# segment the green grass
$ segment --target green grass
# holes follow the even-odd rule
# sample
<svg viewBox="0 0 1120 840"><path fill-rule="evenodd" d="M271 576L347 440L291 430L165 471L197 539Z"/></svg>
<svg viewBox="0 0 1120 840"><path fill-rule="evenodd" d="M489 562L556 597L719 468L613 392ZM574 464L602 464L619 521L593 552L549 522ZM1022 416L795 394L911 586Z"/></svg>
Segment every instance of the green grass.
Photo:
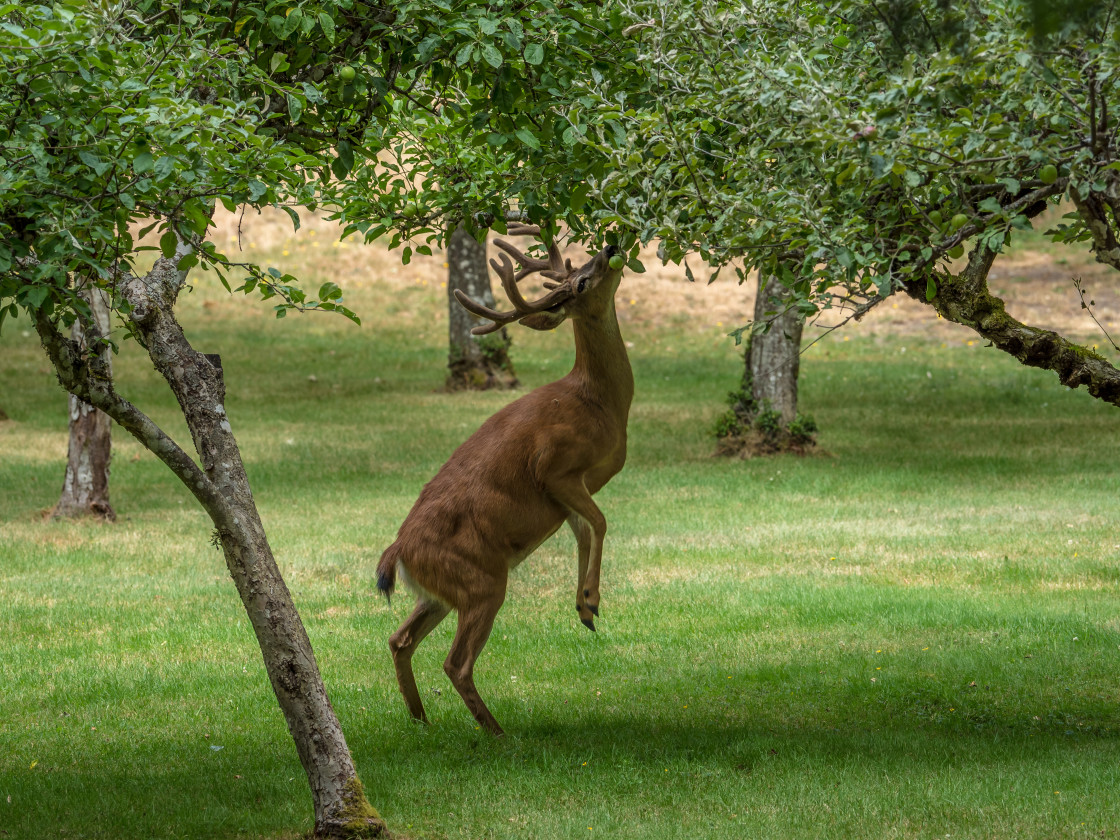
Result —
<svg viewBox="0 0 1120 840"><path fill-rule="evenodd" d="M455 622L448 620L421 647L414 662L432 726L410 724L393 677L385 640L410 608L405 597L389 608L372 594L374 566L421 487L461 440L510 396L437 394L443 355L441 329L417 328L439 305L434 291L411 290L391 315L358 329L337 319L299 318L277 323L259 311L195 294L182 307L195 347L224 355L230 414L271 541L306 623L369 796L399 836L414 838L1091 838L1120 836L1120 549L1116 411L977 344L839 337L815 346L803 359L802 406L819 420L823 455L738 462L713 460L708 433L739 373L735 352L715 329L627 327L637 381L628 467L598 496L609 522L600 632L587 634L573 615L575 541L561 533L518 569L476 674L480 690L508 734L497 742L481 734L441 670ZM310 829L310 795L205 515L162 465L123 434L116 434L111 494L121 520L113 526L42 521L60 489L65 451L65 400L25 324L16 323L0 338L0 404L12 419L0 424L0 838L292 838ZM530 387L561 374L571 362L570 335L517 333L514 358ZM131 347L117 362L124 391L185 440L172 399ZM389 313L388 291L374 286L356 308Z"/></svg>

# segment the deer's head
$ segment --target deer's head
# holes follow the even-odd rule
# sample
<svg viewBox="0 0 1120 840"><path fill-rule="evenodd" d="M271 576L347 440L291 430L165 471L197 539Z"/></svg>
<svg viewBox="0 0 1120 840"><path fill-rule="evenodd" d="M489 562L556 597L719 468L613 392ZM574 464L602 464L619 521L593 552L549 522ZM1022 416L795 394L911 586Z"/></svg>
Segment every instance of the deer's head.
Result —
<svg viewBox="0 0 1120 840"><path fill-rule="evenodd" d="M612 269L608 261L620 251L613 245L606 246L581 267L573 268L570 260L563 259L555 242L548 245L548 260L529 257L504 240L496 240L494 244L504 251L497 260L490 260L490 264L498 275L514 310L499 313L476 302L456 288L455 295L460 304L469 311L493 323L473 328L472 333L482 335L493 332L514 321L537 330L552 330L567 318L598 317L610 308L622 274L622 269ZM545 287L549 292L535 301L526 301L517 286L522 279L537 272L546 278ZM510 225L508 232L512 235L540 235L538 226ZM515 274L509 255L522 266Z"/></svg>

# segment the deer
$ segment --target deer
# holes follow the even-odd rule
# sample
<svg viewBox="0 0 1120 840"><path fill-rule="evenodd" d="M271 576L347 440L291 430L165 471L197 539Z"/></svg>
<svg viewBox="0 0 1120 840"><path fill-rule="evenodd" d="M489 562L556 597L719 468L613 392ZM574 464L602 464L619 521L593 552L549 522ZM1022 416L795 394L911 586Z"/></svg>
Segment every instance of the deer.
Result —
<svg viewBox="0 0 1120 840"><path fill-rule="evenodd" d="M413 719L428 723L410 662L419 644L454 609L458 625L443 669L479 725L497 737L504 733L475 688L473 670L504 601L509 573L567 522L578 542L576 609L582 624L594 632L600 604L600 570L607 523L593 496L624 467L627 449L627 423L635 382L616 315L614 299L622 274L614 245L607 245L579 269L563 258L554 240L547 244L548 260L528 256L505 240L495 240L500 260L489 261L514 309L496 312L455 289L457 301L470 312L491 322L474 328L473 334L485 335L515 321L534 330L552 330L568 319L573 323L576 355L572 372L515 400L489 418L455 452L424 488L377 566L377 587L389 600L398 575L416 597L415 608L388 641L401 694ZM548 293L527 302L517 284L538 272ZM540 236L539 226L509 225L508 235ZM521 265L516 274L510 256Z"/></svg>

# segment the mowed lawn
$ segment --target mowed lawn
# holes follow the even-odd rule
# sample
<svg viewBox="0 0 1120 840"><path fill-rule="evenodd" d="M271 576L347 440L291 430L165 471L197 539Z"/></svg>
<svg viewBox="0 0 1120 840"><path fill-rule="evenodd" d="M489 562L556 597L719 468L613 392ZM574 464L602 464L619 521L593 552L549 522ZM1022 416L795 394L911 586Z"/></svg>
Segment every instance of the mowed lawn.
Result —
<svg viewBox="0 0 1120 840"><path fill-rule="evenodd" d="M266 305L201 288L184 298L181 315L197 350L222 354L229 392L227 406L275 553L298 603L371 800L401 838L1120 838L1120 441L1117 411L1001 355L962 331L871 335L858 326L819 342L802 357L802 405L820 424L821 455L740 461L714 460L711 428L741 370L725 324L658 313L650 299L650 318L624 317L637 382L628 466L597 498L609 521L598 633L586 632L574 612L575 540L561 532L519 568L475 675L481 692L508 735L497 741L480 732L441 669L455 623L451 617L421 646L414 664L432 726L411 724L397 690L385 641L412 606L403 591L390 607L373 594L374 566L423 485L457 445L511 394L439 394L445 353L443 289L422 280L391 285L368 279L347 299L366 319L360 328L334 316L272 318ZM116 525L43 521L61 486L66 446L66 403L26 322L5 323L0 346L0 530L0 838L295 838L311 829L310 795L241 608L202 510L159 462L117 429L112 477ZM564 374L573 358L569 327L552 334L515 331L514 359L528 388ZM123 392L189 444L173 400L133 346L116 359Z"/></svg>

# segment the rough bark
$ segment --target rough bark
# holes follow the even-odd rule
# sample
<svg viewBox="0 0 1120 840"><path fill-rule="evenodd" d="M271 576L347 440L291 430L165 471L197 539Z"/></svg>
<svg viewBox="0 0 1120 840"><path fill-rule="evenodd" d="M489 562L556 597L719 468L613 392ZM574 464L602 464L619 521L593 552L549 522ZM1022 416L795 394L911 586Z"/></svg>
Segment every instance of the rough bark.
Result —
<svg viewBox="0 0 1120 840"><path fill-rule="evenodd" d="M61 496L52 513L52 518L65 518L92 516L111 521L117 518L109 499L109 479L111 456L111 417L74 395L69 394L69 440L67 466ZM90 306L93 319L100 334L107 335L110 327L109 306L104 291L91 287L83 294ZM98 354L105 369L111 370L110 350L107 346L89 349L82 319L76 319L72 327L71 336L76 345Z"/></svg>
<svg viewBox="0 0 1120 840"><path fill-rule="evenodd" d="M779 413L781 425L788 427L797 417L800 348L803 326L802 318L796 310L788 308L789 292L775 275L765 275L760 271L758 292L755 303L754 322L769 324L769 330L752 335L749 355L746 362L749 367L752 386L752 396L760 411L772 411Z"/></svg>
<svg viewBox="0 0 1120 840"><path fill-rule="evenodd" d="M42 316L37 322L38 333L66 389L106 412L162 460L196 497L214 523L228 568L256 635L269 677L311 787L315 816L315 838L386 837L385 825L366 799L343 734L324 687L307 634L273 556L260 519L224 405L225 384L219 359L194 351L172 311L186 274L174 267L190 249L183 244L173 259L161 259L146 277L120 276L118 289L132 307L129 316L154 365L174 392L188 425L202 467L149 418L116 392L110 373L96 356L83 356L78 345L61 334L54 323Z"/></svg>
<svg viewBox="0 0 1120 840"><path fill-rule="evenodd" d="M508 352L511 341L505 329L484 337L473 336L470 330L485 322L463 309L454 296L455 289L460 289L469 297L491 308L494 303L486 257L486 248L460 225L451 235L447 251L448 270L449 348L447 390L513 389L518 383Z"/></svg>
<svg viewBox="0 0 1120 840"><path fill-rule="evenodd" d="M748 457L785 451L804 452L815 444L812 434L815 429L812 421L798 417L798 379L803 320L798 312L788 306L790 294L777 275L759 271L753 323L768 327L754 333L747 342L744 357L744 373L740 390L731 395L731 408L717 429L718 445L716 454Z"/></svg>

